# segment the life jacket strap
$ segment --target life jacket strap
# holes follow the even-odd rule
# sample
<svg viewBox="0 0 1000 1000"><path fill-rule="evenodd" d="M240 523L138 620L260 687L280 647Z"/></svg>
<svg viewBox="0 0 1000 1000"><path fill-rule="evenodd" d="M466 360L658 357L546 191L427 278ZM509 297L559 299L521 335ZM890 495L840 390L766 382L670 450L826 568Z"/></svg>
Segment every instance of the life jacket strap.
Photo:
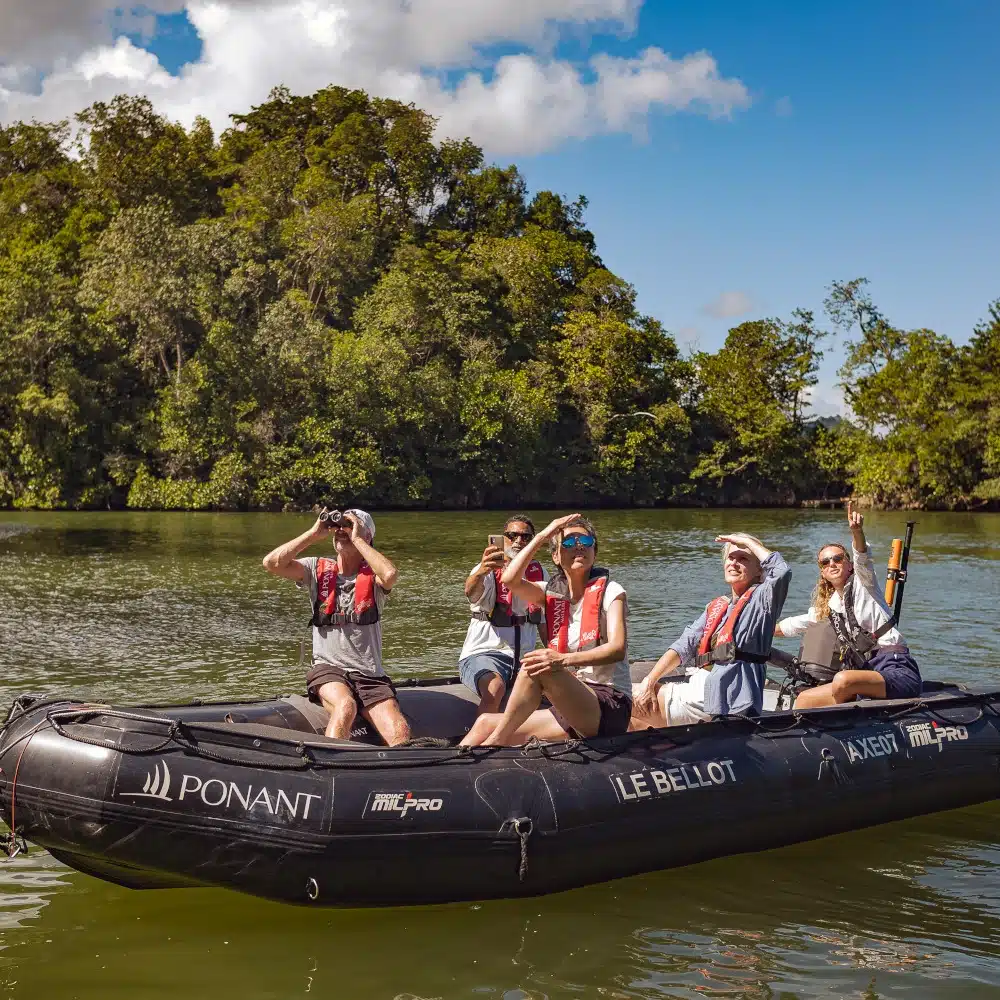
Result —
<svg viewBox="0 0 1000 1000"><path fill-rule="evenodd" d="M353 609L346 611L337 611L338 571L337 561L322 557L317 561L316 572L317 597L313 606L313 613L310 623L313 627L323 628L373 624L381 620L375 594L375 574L367 563L363 563L356 574Z"/></svg>
<svg viewBox="0 0 1000 1000"><path fill-rule="evenodd" d="M767 663L767 654L750 653L735 647L734 630L740 615L750 600L756 588L755 584L746 590L732 605L728 597L722 596L714 599L706 608L706 621L695 661L699 667L708 667L717 663L729 663L738 659L750 662Z"/></svg>
<svg viewBox="0 0 1000 1000"><path fill-rule="evenodd" d="M763 654L747 651L736 647L735 643L730 641L720 641L714 648L708 652L696 655L695 664L700 667L708 667L717 663L728 663L739 661L758 663L768 663L769 654Z"/></svg>
<svg viewBox="0 0 1000 1000"><path fill-rule="evenodd" d="M867 630L861 627L856 618L853 606L853 589L854 581L852 577L844 588L843 599L845 614L830 611L830 620L835 630L845 666L856 669L863 666L875 656L879 649L878 640L896 626L897 620L894 614L873 632Z"/></svg>
<svg viewBox="0 0 1000 1000"><path fill-rule="evenodd" d="M493 624L498 627L504 627L521 626L527 624L540 624L542 617L540 609L524 615L513 614L505 617L504 621L494 621L494 613L488 613L480 611L475 611L471 613L471 617L476 620L491 622Z"/></svg>

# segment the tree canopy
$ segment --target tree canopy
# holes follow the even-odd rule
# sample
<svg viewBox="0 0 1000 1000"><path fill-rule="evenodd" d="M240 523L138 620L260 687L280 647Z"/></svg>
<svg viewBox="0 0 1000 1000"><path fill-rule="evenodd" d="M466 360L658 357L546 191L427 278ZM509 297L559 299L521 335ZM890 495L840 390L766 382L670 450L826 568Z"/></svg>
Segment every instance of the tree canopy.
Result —
<svg viewBox="0 0 1000 1000"><path fill-rule="evenodd" d="M806 312L737 325L719 351L683 357L670 333L637 309L635 289L604 266L585 221L586 199L529 191L516 166L489 165L472 139L435 142L433 118L411 105L333 86L304 97L279 88L217 138L203 119L188 130L161 117L145 98L123 97L82 110L74 123L16 123L0 130L0 505L43 508L120 507L203 509L299 508L326 500L382 505L485 506L524 504L784 503L854 491L886 504L968 505L1000 501L1000 302L963 348L930 330L896 330L870 300L863 279L833 284L826 312L849 344L842 376L854 419L831 426L810 419L808 401L828 333Z"/></svg>

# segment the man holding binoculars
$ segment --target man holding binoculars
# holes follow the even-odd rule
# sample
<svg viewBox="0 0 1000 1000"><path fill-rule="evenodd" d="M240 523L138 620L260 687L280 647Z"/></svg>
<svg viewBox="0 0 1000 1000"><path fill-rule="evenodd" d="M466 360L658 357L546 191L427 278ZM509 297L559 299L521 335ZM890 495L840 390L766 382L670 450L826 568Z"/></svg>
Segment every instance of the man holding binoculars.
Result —
<svg viewBox="0 0 1000 1000"><path fill-rule="evenodd" d="M410 727L400 709L393 684L382 667L381 613L386 597L396 581L397 570L393 563L371 545L376 531L372 516L358 508L341 512L324 508L310 530L273 550L262 560L265 569L277 576L295 581L299 587L308 587L312 605L313 658L306 682L310 698L322 704L329 714L326 736L349 740L352 727L359 712L376 728L388 745L396 745L410 739ZM331 537L337 558L318 557L297 558L308 546Z"/></svg>

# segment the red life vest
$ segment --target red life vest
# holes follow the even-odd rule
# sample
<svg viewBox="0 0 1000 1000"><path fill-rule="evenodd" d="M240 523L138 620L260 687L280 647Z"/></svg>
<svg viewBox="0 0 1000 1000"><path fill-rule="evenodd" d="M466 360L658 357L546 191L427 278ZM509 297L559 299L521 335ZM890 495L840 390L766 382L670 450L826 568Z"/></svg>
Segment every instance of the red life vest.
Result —
<svg viewBox="0 0 1000 1000"><path fill-rule="evenodd" d="M495 600L493 610L488 614L478 611L471 614L474 619L488 621L495 627L509 627L526 624L539 625L542 619L541 606L529 604L524 615L513 614L512 595L509 588L502 583L503 570L499 568L493 571L495 586ZM524 579L533 582L544 581L544 572L540 563L536 560L530 563L525 572Z"/></svg>
<svg viewBox="0 0 1000 1000"><path fill-rule="evenodd" d="M748 654L735 648L733 637L734 629L740 614L749 602L756 586L749 587L732 606L728 597L722 596L716 598L707 605L705 627L699 644L696 662L698 666L708 666L713 663L728 663L738 659L749 660L753 662L766 662L767 657L756 654ZM718 629L718 636L713 644L713 640Z"/></svg>
<svg viewBox="0 0 1000 1000"><path fill-rule="evenodd" d="M361 625L373 624L379 620L380 616L375 596L375 575L368 563L362 563L356 577L354 592L354 608L350 611L344 612L338 611L337 598L338 563L334 559L319 558L316 566L317 598L314 603L311 624L315 627L341 627L348 624Z"/></svg>
<svg viewBox="0 0 1000 1000"><path fill-rule="evenodd" d="M608 570L594 567L584 592L580 632L575 652L594 648L602 642L600 615L605 591L609 578ZM549 636L549 647L559 652L569 652L568 637L571 610L567 582L558 578L546 593L546 620Z"/></svg>

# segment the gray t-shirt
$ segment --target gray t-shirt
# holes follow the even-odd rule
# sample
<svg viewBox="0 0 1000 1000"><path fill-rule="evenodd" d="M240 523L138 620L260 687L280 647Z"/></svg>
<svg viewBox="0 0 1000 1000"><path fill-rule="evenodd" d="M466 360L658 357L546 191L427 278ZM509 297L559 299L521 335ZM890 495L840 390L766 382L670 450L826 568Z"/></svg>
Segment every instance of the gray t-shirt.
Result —
<svg viewBox="0 0 1000 1000"><path fill-rule="evenodd" d="M313 664L324 661L346 670L381 676L385 674L382 664L382 633L380 621L367 625L348 625L333 627L313 627ZM356 575L347 576L340 574L337 580L337 611L349 612L353 609ZM318 591L316 571L318 557L308 557L299 560L306 572L306 579L297 585L303 588L307 586L311 603L315 603ZM376 605L381 616L388 594L376 581L374 589Z"/></svg>

